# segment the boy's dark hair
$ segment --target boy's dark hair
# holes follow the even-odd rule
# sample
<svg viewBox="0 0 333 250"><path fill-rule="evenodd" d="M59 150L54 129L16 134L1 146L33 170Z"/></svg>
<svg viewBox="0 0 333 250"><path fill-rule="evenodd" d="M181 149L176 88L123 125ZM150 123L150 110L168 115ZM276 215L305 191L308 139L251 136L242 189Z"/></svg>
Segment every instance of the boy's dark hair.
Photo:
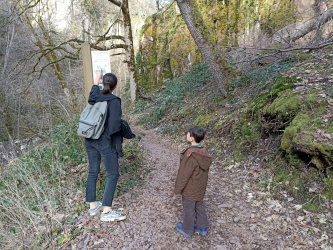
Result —
<svg viewBox="0 0 333 250"><path fill-rule="evenodd" d="M111 90L112 92L117 84L117 78L114 74L110 73L108 73L103 76L103 84L104 86L102 92L101 90L101 94L106 95L104 94L110 93Z"/></svg>
<svg viewBox="0 0 333 250"><path fill-rule="evenodd" d="M198 126L195 126L191 128L187 131L191 134L189 135L195 139L195 142L199 143L204 139L205 135L205 133L206 133L204 129Z"/></svg>

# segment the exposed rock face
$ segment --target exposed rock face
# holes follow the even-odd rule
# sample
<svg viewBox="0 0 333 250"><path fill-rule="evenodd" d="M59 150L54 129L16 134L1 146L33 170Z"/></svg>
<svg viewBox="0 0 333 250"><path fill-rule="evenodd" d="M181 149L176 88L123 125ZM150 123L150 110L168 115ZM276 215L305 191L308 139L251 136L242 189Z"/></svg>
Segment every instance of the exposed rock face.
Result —
<svg viewBox="0 0 333 250"><path fill-rule="evenodd" d="M207 27L214 37L217 49L222 53L228 52L230 49L224 47L238 47L249 46L264 47L279 42L289 35L299 27L301 23L321 13L331 7L332 3L327 4L325 1L315 0L261 0L227 1L205 1L197 0L203 18ZM141 39L141 48L137 57L141 79L140 84L148 89L153 89L162 85L165 80L181 75L184 72L191 70L194 65L202 62L201 56L183 20L175 3L171 8L162 15L155 15L147 19L143 29L143 33Z"/></svg>
<svg viewBox="0 0 333 250"><path fill-rule="evenodd" d="M146 18L156 12L156 1L152 0L129 0L129 5L131 17L132 32L133 38L134 51L135 55L139 49L140 37L141 33L141 29L145 22ZM119 80L118 82L118 86L115 92L116 95L121 96L124 92L126 84L130 81L129 77L129 73L126 64L124 64L124 59L121 55L116 57L111 57L112 70L117 76ZM119 51L112 51L111 54L122 53L120 49ZM136 94L137 93L131 93L132 99ZM120 34L123 32L121 30Z"/></svg>
<svg viewBox="0 0 333 250"><path fill-rule="evenodd" d="M156 8L156 1L154 0L129 0L129 4L131 17L132 25L132 29L134 41L134 48L137 53L139 45L140 37L140 33L141 29L145 22L146 18L147 18L151 15L157 11Z"/></svg>

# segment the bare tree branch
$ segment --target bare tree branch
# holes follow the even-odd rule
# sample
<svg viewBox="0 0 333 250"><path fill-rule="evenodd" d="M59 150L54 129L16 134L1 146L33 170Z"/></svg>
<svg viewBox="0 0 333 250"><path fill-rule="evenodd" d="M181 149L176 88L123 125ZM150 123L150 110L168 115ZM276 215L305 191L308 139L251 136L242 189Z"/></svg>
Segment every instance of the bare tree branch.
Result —
<svg viewBox="0 0 333 250"><path fill-rule="evenodd" d="M153 97L145 95L143 92L141 87L140 86L136 87L138 88L138 91L141 98L149 100L154 102L155 101Z"/></svg>
<svg viewBox="0 0 333 250"><path fill-rule="evenodd" d="M329 10L325 12L317 18L309 23L301 26L292 33L289 38L285 39L289 42L294 42L299 39L303 37L307 34L316 29L317 27L318 22L321 23L325 23L332 19L333 15L333 8L330 8Z"/></svg>
<svg viewBox="0 0 333 250"><path fill-rule="evenodd" d="M43 140L45 141L47 138L39 133L39 131L32 129L34 128L24 126L20 126L20 128L27 130L25 131L30 131L30 133L28 132L23 133L26 135L34 135L39 137Z"/></svg>
<svg viewBox="0 0 333 250"><path fill-rule="evenodd" d="M118 6L119 7L121 7L122 6L123 0L122 1L122 2L121 2L117 0L108 0L109 2L114 4Z"/></svg>
<svg viewBox="0 0 333 250"><path fill-rule="evenodd" d="M37 6L40 2L40 0L32 0L32 1L31 1L27 4L23 6L19 6L21 5L18 6L22 9L21 13L18 14L18 16L21 16L22 15L30 9L31 9ZM35 1L35 3L31 5L32 2L33 2ZM20 2L16 3L19 4L19 3Z"/></svg>
<svg viewBox="0 0 333 250"><path fill-rule="evenodd" d="M169 10L176 0L173 0L169 5L166 9L165 7L165 11L164 9L162 13L158 13L155 15L162 15Z"/></svg>
<svg viewBox="0 0 333 250"><path fill-rule="evenodd" d="M256 61L269 57L273 57L279 54L291 52L295 51L299 51L303 50L304 51L308 50L308 52L310 51L322 49L333 44L333 43L332 39L319 44L315 45L302 46L286 48L284 49L262 48L248 47L244 49L249 50L253 50L258 51L257 56L248 60L243 60L235 62L230 62L230 64L234 65L243 63ZM264 50L267 51L272 51L272 53L262 54L259 52Z"/></svg>

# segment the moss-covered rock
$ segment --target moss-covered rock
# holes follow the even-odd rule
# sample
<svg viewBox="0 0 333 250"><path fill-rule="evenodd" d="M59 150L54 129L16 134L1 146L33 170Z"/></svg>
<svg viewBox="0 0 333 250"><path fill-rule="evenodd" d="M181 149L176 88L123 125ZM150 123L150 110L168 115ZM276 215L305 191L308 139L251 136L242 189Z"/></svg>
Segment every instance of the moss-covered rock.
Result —
<svg viewBox="0 0 333 250"><path fill-rule="evenodd" d="M295 76L291 77L286 77L279 75L272 79L272 85L269 90L263 90L261 94L250 103L247 109L244 109L240 116L232 126L232 135L236 143L234 153L238 154L239 150L249 151L259 143L260 139L265 139L269 137L281 136L281 147L285 152L290 165L301 169L310 165L314 166L321 171L329 175L331 166L333 166L333 121L331 107L325 98L321 98L325 95L322 88L301 88L302 91L294 90L301 79ZM225 119L219 126L227 124Z"/></svg>
<svg viewBox="0 0 333 250"><path fill-rule="evenodd" d="M282 96L275 99L272 104L268 105L263 108L262 112L264 115L268 115L272 117L274 117L280 121L289 121L291 117L292 118L296 116L300 110L302 110L304 104L304 100L297 94L291 94L282 95Z"/></svg>
<svg viewBox="0 0 333 250"><path fill-rule="evenodd" d="M314 164L319 169L324 172L327 168L333 165L333 135L328 130L331 125L327 122L323 122L325 114L319 107L315 110L305 110L297 115L292 122L286 129L281 140L281 148L285 150L289 156L290 160L290 164L295 165L295 155L300 153L305 154L309 157L310 163Z"/></svg>

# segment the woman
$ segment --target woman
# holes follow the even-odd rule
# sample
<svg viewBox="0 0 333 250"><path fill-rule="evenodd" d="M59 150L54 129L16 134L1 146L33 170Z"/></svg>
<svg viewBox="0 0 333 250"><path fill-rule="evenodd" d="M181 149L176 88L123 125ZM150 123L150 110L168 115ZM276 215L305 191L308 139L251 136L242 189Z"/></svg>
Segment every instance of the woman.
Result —
<svg viewBox="0 0 333 250"><path fill-rule="evenodd" d="M112 91L117 87L117 78L114 74L108 73L103 75L102 71L98 71L92 88L89 97L88 102L93 105L95 102L108 101L108 110L103 132L99 139L85 139L85 144L88 156L89 164L89 172L86 187L86 202L90 204L89 214L92 216L98 213L98 212L103 206L103 210L101 214L101 221L109 221L122 220L126 219L126 215L122 215L115 211L111 210L113 199L119 176L119 171L118 156L123 156L121 145L121 118L122 114L121 105L121 99L112 94ZM101 159L102 159L108 175L102 202L96 200L96 183L100 167ZM100 91L98 84L100 79L103 76L103 90Z"/></svg>

